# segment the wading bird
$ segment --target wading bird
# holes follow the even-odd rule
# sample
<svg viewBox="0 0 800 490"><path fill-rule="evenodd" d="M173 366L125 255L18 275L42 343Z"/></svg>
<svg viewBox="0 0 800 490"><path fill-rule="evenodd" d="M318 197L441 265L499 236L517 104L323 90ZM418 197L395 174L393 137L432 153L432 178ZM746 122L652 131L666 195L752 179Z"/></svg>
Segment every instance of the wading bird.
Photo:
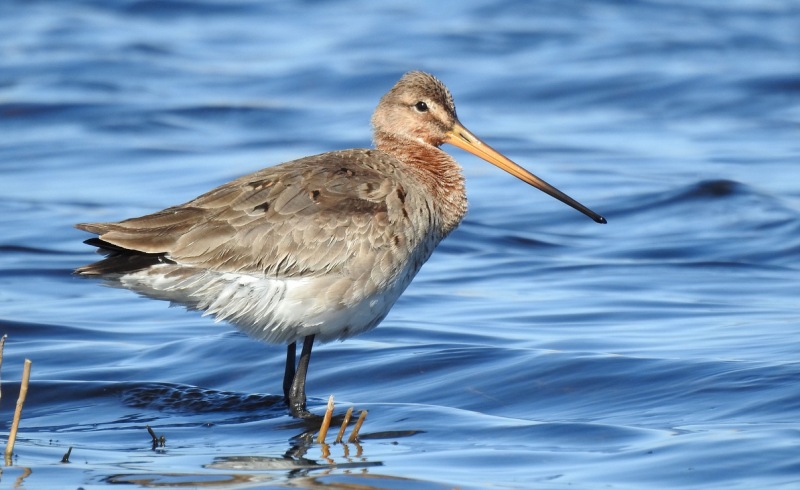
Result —
<svg viewBox="0 0 800 490"><path fill-rule="evenodd" d="M102 260L76 269L78 275L103 277L111 283L153 298L168 300L229 322L259 341L288 344L283 384L285 400L293 416L307 417L305 383L313 343L347 338L367 331L379 324L442 239L456 228L468 209L461 166L439 147L446 142L476 155L603 224L605 219L497 152L466 129L458 120L450 91L434 75L410 71L382 97L372 117L375 149L350 149L306 157L257 171L229 182L186 203L144 216L113 223L81 223L77 227L98 236L85 241L107 256ZM303 341L299 362L296 358L296 342Z"/></svg>

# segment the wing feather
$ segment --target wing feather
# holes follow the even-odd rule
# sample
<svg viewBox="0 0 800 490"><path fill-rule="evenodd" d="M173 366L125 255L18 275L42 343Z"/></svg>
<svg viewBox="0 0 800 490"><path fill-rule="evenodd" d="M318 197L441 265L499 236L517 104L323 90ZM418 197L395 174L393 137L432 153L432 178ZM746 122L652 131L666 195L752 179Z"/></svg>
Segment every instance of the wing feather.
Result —
<svg viewBox="0 0 800 490"><path fill-rule="evenodd" d="M374 150L348 150L309 157L261 170L223 185L187 203L144 216L113 223L91 223L76 225L81 229L99 235L99 239L117 249L112 255L119 256L121 248L133 254L158 254L178 264L224 272L245 272L287 277L325 273L345 267L371 267L376 260L352 260L355 256L399 242L398 235L408 247L421 230L413 230L407 214L402 212L405 195L401 165L390 155ZM91 273L88 266L81 272Z"/></svg>

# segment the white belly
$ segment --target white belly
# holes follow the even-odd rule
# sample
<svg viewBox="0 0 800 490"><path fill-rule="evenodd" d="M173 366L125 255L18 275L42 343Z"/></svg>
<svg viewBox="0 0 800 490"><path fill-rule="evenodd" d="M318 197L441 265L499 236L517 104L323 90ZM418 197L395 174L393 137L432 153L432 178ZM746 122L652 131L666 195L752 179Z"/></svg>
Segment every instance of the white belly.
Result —
<svg viewBox="0 0 800 490"><path fill-rule="evenodd" d="M202 311L204 316L211 315L218 321L227 321L254 338L272 343L289 343L314 334L320 342L347 338L374 328L385 316L416 273L407 270L399 276L379 286L368 280L361 282L333 275L292 278L274 278L236 273L221 273L199 269L189 269L169 264L162 264L118 278L120 285L148 296L166 300Z"/></svg>

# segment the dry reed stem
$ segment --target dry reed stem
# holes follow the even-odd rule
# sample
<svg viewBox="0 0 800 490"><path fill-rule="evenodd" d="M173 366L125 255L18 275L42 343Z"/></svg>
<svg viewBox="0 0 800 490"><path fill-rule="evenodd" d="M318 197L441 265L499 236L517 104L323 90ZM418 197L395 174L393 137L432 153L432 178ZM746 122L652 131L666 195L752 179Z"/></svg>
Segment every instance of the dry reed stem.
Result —
<svg viewBox="0 0 800 490"><path fill-rule="evenodd" d="M337 436L334 442L338 444L342 441L343 436L347 426L349 424L353 410L352 406L347 410Z"/></svg>
<svg viewBox="0 0 800 490"><path fill-rule="evenodd" d="M152 439L152 449L155 450L159 447L165 447L166 440L165 436L157 436L153 429L149 425L145 425L147 430Z"/></svg>
<svg viewBox="0 0 800 490"><path fill-rule="evenodd" d="M353 443L358 440L358 434L365 419L367 415L367 410L362 410L354 428L349 438L348 437L348 442Z"/></svg>
<svg viewBox="0 0 800 490"><path fill-rule="evenodd" d="M62 458L61 463L70 463L69 458L71 454L73 448L71 445L68 449L68 451L64 454Z"/></svg>
<svg viewBox="0 0 800 490"><path fill-rule="evenodd" d="M28 359L25 359L22 379L20 391L10 432L7 445L5 451L5 461L8 466L11 462L11 459L21 415L22 410L27 394L30 377L31 367L32 362Z"/></svg>
<svg viewBox="0 0 800 490"><path fill-rule="evenodd" d="M4 347L7 338L7 334L4 334L0 340L0 369L2 368L2 364ZM0 389L0 399L2 396L2 392Z"/></svg>
<svg viewBox="0 0 800 490"><path fill-rule="evenodd" d="M334 408L334 396L330 395L328 402L327 407L317 439L317 443L324 443L327 433L329 429L332 416Z"/></svg>
<svg viewBox="0 0 800 490"><path fill-rule="evenodd" d="M148 425L146 425L146 429L151 437L154 445L158 443L158 438L156 434L152 428Z"/></svg>

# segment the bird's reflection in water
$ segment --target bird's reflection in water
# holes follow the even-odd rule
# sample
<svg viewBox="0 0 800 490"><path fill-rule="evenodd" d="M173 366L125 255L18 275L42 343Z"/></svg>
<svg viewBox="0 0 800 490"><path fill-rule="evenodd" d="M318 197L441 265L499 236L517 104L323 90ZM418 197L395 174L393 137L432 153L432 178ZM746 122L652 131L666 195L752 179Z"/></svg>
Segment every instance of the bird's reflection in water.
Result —
<svg viewBox="0 0 800 490"><path fill-rule="evenodd" d="M209 463L201 465L204 471L195 473L164 473L118 474L106 478L105 482L134 484L149 488L158 487L190 486L211 488L235 485L249 486L255 484L269 483L272 487L333 488L357 488L362 489L394 487L400 482L415 483L425 483L426 489L430 486L429 482L422 482L376 473L374 468L384 465L381 461L370 458L367 449L368 445L358 441L350 443L320 444L315 441L316 427L310 427L307 420L302 432L289 440L289 448L280 456L240 455L219 456ZM364 441L377 440L392 440L414 435L420 431L409 430L361 434Z"/></svg>
<svg viewBox="0 0 800 490"><path fill-rule="evenodd" d="M314 441L315 431L309 430L302 433L291 440L291 445L283 455L275 457L267 456L224 456L216 458L213 462L203 467L211 469L240 470L249 471L278 470L287 471L290 477L305 475L314 470L341 468L365 468L383 465L380 461L370 461L369 457L365 455L363 447L359 442L349 443L341 443L332 445L325 443L319 444ZM320 459L314 459L308 456L309 451L317 446L321 447Z"/></svg>

